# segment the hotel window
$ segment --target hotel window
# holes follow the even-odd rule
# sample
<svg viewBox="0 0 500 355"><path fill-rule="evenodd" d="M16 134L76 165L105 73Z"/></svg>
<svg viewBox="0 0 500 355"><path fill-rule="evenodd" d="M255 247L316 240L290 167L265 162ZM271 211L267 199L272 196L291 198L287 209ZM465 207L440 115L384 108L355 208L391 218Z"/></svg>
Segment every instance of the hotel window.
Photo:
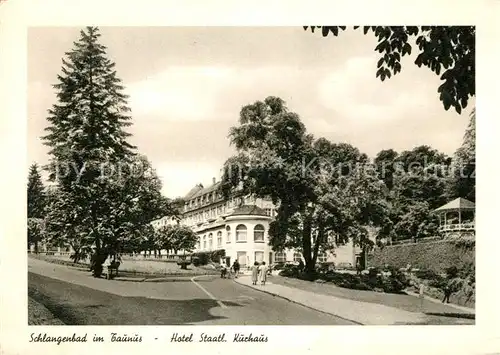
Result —
<svg viewBox="0 0 500 355"><path fill-rule="evenodd" d="M213 248L213 236L211 232L208 236L209 251L210 250Z"/></svg>
<svg viewBox="0 0 500 355"><path fill-rule="evenodd" d="M264 227L260 224L259 224L254 227L254 242L264 242Z"/></svg>
<svg viewBox="0 0 500 355"><path fill-rule="evenodd" d="M276 252L275 255L275 262L285 262L286 260L286 256L284 252Z"/></svg>
<svg viewBox="0 0 500 355"><path fill-rule="evenodd" d="M206 235L204 235L203 238L203 249L205 250L207 247Z"/></svg>
<svg viewBox="0 0 500 355"><path fill-rule="evenodd" d="M262 251L256 251L255 254L255 261L259 262L260 264L263 260L264 262L264 252Z"/></svg>
<svg viewBox="0 0 500 355"><path fill-rule="evenodd" d="M247 240L247 228L245 225L241 224L236 227L236 242L246 242Z"/></svg>
<svg viewBox="0 0 500 355"><path fill-rule="evenodd" d="M271 209L269 208L267 208L266 207L265 212L267 216L271 216L272 214L271 213Z"/></svg>
<svg viewBox="0 0 500 355"><path fill-rule="evenodd" d="M218 232L217 233L217 246L220 247L221 247L222 243L222 232L220 231Z"/></svg>
<svg viewBox="0 0 500 355"><path fill-rule="evenodd" d="M300 262L298 261L302 260L302 254L300 253L294 253L293 258L295 262Z"/></svg>
<svg viewBox="0 0 500 355"><path fill-rule="evenodd" d="M226 243L231 243L231 229L228 225L226 228Z"/></svg>
<svg viewBox="0 0 500 355"><path fill-rule="evenodd" d="M241 268L245 267L247 264L247 259L246 252L244 251L238 251L237 254L237 259L239 263Z"/></svg>
<svg viewBox="0 0 500 355"><path fill-rule="evenodd" d="M326 253L322 252L318 254L318 256L317 261L322 263L327 261L327 257Z"/></svg>

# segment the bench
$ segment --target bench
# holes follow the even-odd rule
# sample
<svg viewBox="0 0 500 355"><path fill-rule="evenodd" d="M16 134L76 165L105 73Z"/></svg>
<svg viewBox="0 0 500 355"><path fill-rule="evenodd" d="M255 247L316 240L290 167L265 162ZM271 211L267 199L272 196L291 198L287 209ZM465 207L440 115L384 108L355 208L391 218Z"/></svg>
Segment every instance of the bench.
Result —
<svg viewBox="0 0 500 355"><path fill-rule="evenodd" d="M109 280L113 278L114 277L118 276L118 270L120 263L115 263L117 264L108 265L107 268L108 272L107 273L107 279Z"/></svg>

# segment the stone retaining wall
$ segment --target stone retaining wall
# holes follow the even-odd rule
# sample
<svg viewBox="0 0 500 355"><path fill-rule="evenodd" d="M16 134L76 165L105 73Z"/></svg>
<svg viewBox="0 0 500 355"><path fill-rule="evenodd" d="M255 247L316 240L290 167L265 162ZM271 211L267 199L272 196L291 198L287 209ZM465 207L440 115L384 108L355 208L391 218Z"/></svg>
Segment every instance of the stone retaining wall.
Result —
<svg viewBox="0 0 500 355"><path fill-rule="evenodd" d="M454 266L460 269L475 262L475 248L465 248L457 246L451 241L435 241L433 242L426 242L386 246L382 248L376 248L368 258L368 266L382 267L386 264L400 268L404 268L409 264L414 268L431 270L440 273L444 272L447 267Z"/></svg>

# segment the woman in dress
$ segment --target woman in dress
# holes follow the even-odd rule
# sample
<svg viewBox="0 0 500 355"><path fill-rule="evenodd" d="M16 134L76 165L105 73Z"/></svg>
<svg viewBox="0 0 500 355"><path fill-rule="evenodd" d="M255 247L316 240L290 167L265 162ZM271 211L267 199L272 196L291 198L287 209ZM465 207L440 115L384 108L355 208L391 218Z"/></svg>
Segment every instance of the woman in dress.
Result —
<svg viewBox="0 0 500 355"><path fill-rule="evenodd" d="M261 282L261 285L265 285L266 279L267 279L268 267L267 267L265 262L261 262L263 263L259 266L259 278Z"/></svg>
<svg viewBox="0 0 500 355"><path fill-rule="evenodd" d="M255 285L257 284L259 272L259 264L256 260L253 265L251 270L252 272L252 284Z"/></svg>

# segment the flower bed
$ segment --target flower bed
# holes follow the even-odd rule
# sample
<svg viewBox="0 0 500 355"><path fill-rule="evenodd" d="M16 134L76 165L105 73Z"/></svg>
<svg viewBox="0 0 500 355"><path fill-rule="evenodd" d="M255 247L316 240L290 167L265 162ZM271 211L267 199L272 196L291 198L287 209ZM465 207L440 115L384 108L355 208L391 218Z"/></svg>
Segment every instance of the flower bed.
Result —
<svg viewBox="0 0 500 355"><path fill-rule="evenodd" d="M359 290L365 290L390 293L401 293L409 284L408 280L403 273L395 269L382 270L373 268L366 274L361 274L343 273L331 270L324 272L317 272L313 274L306 274L300 271L298 267L292 266L283 269L279 274L281 276L295 278L312 281L320 281L334 284L340 287Z"/></svg>

